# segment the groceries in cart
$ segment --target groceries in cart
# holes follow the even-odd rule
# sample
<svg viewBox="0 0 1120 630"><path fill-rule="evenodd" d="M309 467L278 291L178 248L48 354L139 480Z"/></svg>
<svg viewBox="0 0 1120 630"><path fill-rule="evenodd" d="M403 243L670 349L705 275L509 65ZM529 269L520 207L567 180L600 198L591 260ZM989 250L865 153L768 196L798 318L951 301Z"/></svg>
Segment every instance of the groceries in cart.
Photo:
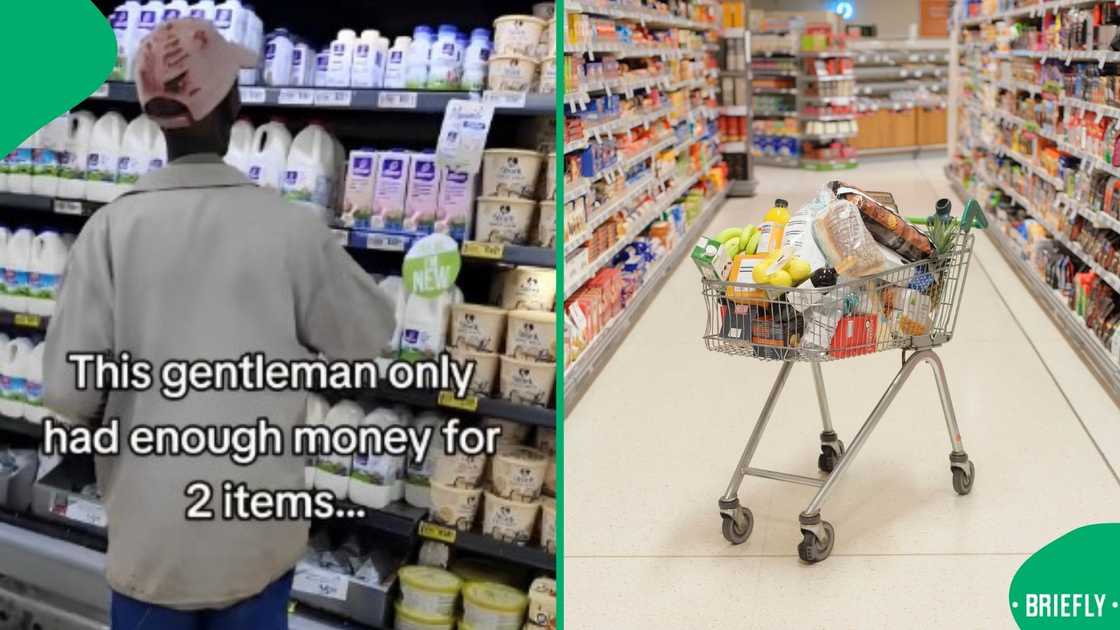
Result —
<svg viewBox="0 0 1120 630"><path fill-rule="evenodd" d="M913 339L937 333L947 283L955 283L954 265L960 264L952 255L962 233L961 222L951 217L951 203L941 199L933 215L916 219L903 219L891 194L864 190L835 180L791 216L786 200L777 199L759 227L729 228L712 237L701 237L691 255L704 280L705 295L710 298L709 339L734 345L734 352L777 360L845 358L888 348L914 347Z"/></svg>

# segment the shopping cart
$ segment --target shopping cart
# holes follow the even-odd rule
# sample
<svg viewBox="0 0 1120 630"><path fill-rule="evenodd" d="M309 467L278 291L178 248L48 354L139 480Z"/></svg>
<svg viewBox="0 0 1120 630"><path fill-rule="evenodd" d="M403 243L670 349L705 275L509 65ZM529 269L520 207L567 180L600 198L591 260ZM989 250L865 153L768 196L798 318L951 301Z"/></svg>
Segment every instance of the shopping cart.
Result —
<svg viewBox="0 0 1120 630"><path fill-rule="evenodd" d="M745 474L820 488L799 518L803 539L798 546L799 557L810 564L827 558L835 544L834 526L821 518L820 509L917 365L928 362L933 368L952 448L949 459L954 491L963 496L971 492L976 470L964 450L942 362L933 349L952 340L973 247L972 226L988 226L977 201L968 202L951 252L831 287L782 289L767 285L702 280L708 315L704 339L707 350L783 363L719 505L724 537L733 544L745 543L753 529L752 511L739 503L738 491ZM823 427L818 468L829 475L824 479L750 467L751 461L795 361L811 365ZM901 368L847 449L832 426L820 363L897 349L903 351Z"/></svg>

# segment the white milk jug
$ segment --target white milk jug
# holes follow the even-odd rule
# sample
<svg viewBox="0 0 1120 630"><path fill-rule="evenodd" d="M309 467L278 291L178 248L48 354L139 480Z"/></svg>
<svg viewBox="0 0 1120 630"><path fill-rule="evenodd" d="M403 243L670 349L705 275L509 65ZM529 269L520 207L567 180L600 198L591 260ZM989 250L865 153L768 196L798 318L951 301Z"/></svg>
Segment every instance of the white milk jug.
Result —
<svg viewBox="0 0 1120 630"><path fill-rule="evenodd" d="M261 70L263 66L263 53L265 42L264 24L252 5L245 5L246 17L246 24L242 45L256 55L256 66L252 68L244 68L239 71L239 81L241 85L256 85L261 83Z"/></svg>
<svg viewBox="0 0 1120 630"><path fill-rule="evenodd" d="M27 312L48 317L53 316L70 248L57 232L47 231L36 236L32 241L29 268L29 282L30 294L27 299Z"/></svg>
<svg viewBox="0 0 1120 630"><path fill-rule="evenodd" d="M337 37L330 45L330 53L326 86L331 87L350 87L351 75L353 63L354 52L357 42L357 33L350 29L339 30Z"/></svg>
<svg viewBox="0 0 1120 630"><path fill-rule="evenodd" d="M58 197L72 199L80 199L84 197L86 182L86 164L92 132L97 119L91 112L79 111L70 113L68 120L65 145L59 159L59 174Z"/></svg>
<svg viewBox="0 0 1120 630"><path fill-rule="evenodd" d="M39 131L39 145L33 152L32 187L33 194L54 197L58 194L60 161L60 157L64 150L67 140L68 115L63 115L54 119Z"/></svg>
<svg viewBox="0 0 1120 630"><path fill-rule="evenodd" d="M114 68L109 78L116 81L132 80L132 73L133 59L139 40L137 36L141 9L140 3L135 0L130 0L116 8L109 18L117 43L117 54Z"/></svg>
<svg viewBox="0 0 1120 630"><path fill-rule="evenodd" d="M463 74L461 82L462 89L470 91L482 90L486 86L487 72L487 66L492 48L489 29L477 28L472 31L470 42L465 52Z"/></svg>
<svg viewBox="0 0 1120 630"><path fill-rule="evenodd" d="M327 401L317 394L313 393L309 393L307 398L305 423L309 426L314 426L323 425L330 406ZM305 463L304 474L305 472L305 485L306 489L310 490L314 489L316 465L315 458L311 456Z"/></svg>
<svg viewBox="0 0 1120 630"><path fill-rule="evenodd" d="M86 160L86 175L85 198L93 201L110 202L120 194L116 182L118 162L127 124L123 116L117 112L111 111L103 116L94 124L89 143L89 150Z"/></svg>
<svg viewBox="0 0 1120 630"><path fill-rule="evenodd" d="M330 455L319 457L314 482L315 488L332 492L339 500L348 497L348 487L353 458L347 455ZM351 401L341 401L329 410L323 423L332 430L342 426L358 427L366 414L359 405Z"/></svg>
<svg viewBox="0 0 1120 630"><path fill-rule="evenodd" d="M43 420L49 413L43 405L43 356L46 342L40 342L26 355L24 368L25 382L25 404L23 417L36 424L41 424Z"/></svg>
<svg viewBox="0 0 1120 630"><path fill-rule="evenodd" d="M252 151L255 128L249 120L241 118L231 128L230 142L224 159L225 163L244 173L248 174L250 155Z"/></svg>
<svg viewBox="0 0 1120 630"><path fill-rule="evenodd" d="M27 312L27 297L30 291L30 267L31 245L35 235L29 228L20 228L8 238L4 266L4 309L16 313Z"/></svg>
<svg viewBox="0 0 1120 630"><path fill-rule="evenodd" d="M295 46L292 53L292 65L290 73L290 83L294 86L310 86L314 85L315 68L315 62L316 52L305 41L299 40Z"/></svg>
<svg viewBox="0 0 1120 630"><path fill-rule="evenodd" d="M187 0L172 0L166 3L162 16L161 22L189 17L190 7Z"/></svg>
<svg viewBox="0 0 1120 630"><path fill-rule="evenodd" d="M411 43L411 38L407 36L397 36L394 41L393 45L388 52L383 87L393 89L402 89L406 87L406 78L407 58Z"/></svg>
<svg viewBox="0 0 1120 630"><path fill-rule="evenodd" d="M310 124L295 137L288 154L287 165L282 191L285 197L292 201L311 205L316 209L318 214L325 219L329 208L334 206L338 168L335 140L327 131L317 124Z"/></svg>
<svg viewBox="0 0 1120 630"><path fill-rule="evenodd" d="M395 500L402 498L404 493L404 480L405 460L404 456L378 455L368 452L360 451L355 454L349 482L349 499L354 503L373 509L382 509ZM380 408L367 415L362 422L363 426L379 427L383 431L395 426L402 426L406 423L396 412L389 408Z"/></svg>
<svg viewBox="0 0 1120 630"><path fill-rule="evenodd" d="M159 169L166 161L166 144L162 131L154 121L145 115L141 115L130 123L126 129L118 162L116 182L119 188L119 194L123 194L131 190L139 179L151 169L154 162Z"/></svg>
<svg viewBox="0 0 1120 630"><path fill-rule="evenodd" d="M162 0L150 0L142 6L137 27L137 44L154 31L161 21L165 7Z"/></svg>
<svg viewBox="0 0 1120 630"><path fill-rule="evenodd" d="M253 137L248 165L248 178L258 185L281 189L283 185L287 164L288 153L292 143L292 137L284 123L272 121L257 128Z"/></svg>
<svg viewBox="0 0 1120 630"><path fill-rule="evenodd" d="M0 351L0 413L11 418L23 418L26 407L26 381L28 369L28 359L33 349L31 342L25 338L20 337L10 340Z"/></svg>
<svg viewBox="0 0 1120 630"><path fill-rule="evenodd" d="M189 16L193 18L200 19L210 22L214 22L216 15L216 5L214 0L201 0L190 8Z"/></svg>
<svg viewBox="0 0 1120 630"><path fill-rule="evenodd" d="M316 53L315 59L314 82L314 86L319 87L325 87L329 85L329 71L331 54L329 48Z"/></svg>
<svg viewBox="0 0 1120 630"><path fill-rule="evenodd" d="M34 152L38 148L40 131L37 131L21 143L8 159L8 190L13 193L22 194L32 194L32 174L34 166Z"/></svg>
<svg viewBox="0 0 1120 630"><path fill-rule="evenodd" d="M292 85L293 55L295 48L292 37L286 29L282 28L272 32L265 47L264 76L264 83L271 86L287 86Z"/></svg>
<svg viewBox="0 0 1120 630"><path fill-rule="evenodd" d="M0 226L0 310L10 310L7 299L8 296L6 288L6 276L5 272L7 264L8 248L8 243L12 234L6 227Z"/></svg>
<svg viewBox="0 0 1120 630"><path fill-rule="evenodd" d="M406 87L410 89L424 89L428 79L428 67L433 39L433 34L431 28L425 25L415 27L406 62L405 75Z"/></svg>
<svg viewBox="0 0 1120 630"><path fill-rule="evenodd" d="M239 0L227 0L215 6L214 26L227 41L244 46L245 42L247 26L247 11Z"/></svg>

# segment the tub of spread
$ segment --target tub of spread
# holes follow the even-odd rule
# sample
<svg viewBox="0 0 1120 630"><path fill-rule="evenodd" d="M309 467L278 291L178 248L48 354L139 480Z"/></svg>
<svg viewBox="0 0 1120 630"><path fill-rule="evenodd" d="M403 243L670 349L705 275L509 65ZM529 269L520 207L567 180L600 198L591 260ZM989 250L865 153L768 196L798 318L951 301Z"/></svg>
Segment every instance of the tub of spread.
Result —
<svg viewBox="0 0 1120 630"><path fill-rule="evenodd" d="M534 85L539 64L534 58L521 54L503 54L492 56L489 61L487 83L488 89L498 91L525 92L530 91Z"/></svg>
<svg viewBox="0 0 1120 630"><path fill-rule="evenodd" d="M538 204L533 200L508 197L481 197L477 199L475 232L475 241L523 245L529 242L535 212Z"/></svg>
<svg viewBox="0 0 1120 630"><path fill-rule="evenodd" d="M541 577L534 580L529 589L528 622L543 627L554 627L556 623L557 611L557 591L555 579Z"/></svg>
<svg viewBox="0 0 1120 630"><path fill-rule="evenodd" d="M530 267L515 267L502 275L501 300L501 306L508 310L517 310L521 309L552 312L556 296L556 270Z"/></svg>
<svg viewBox="0 0 1120 630"><path fill-rule="evenodd" d="M557 544L556 515L556 506L555 499L546 497L541 499L542 514L541 521L541 546L547 550L550 554L556 554Z"/></svg>
<svg viewBox="0 0 1120 630"><path fill-rule="evenodd" d="M500 497L521 501L531 501L539 498L543 486L548 464L548 456L536 449L522 446L507 446L499 449L491 463L491 491Z"/></svg>
<svg viewBox="0 0 1120 630"><path fill-rule="evenodd" d="M499 388L501 398L517 404L546 407L552 393L556 368L555 363L545 363L518 359L502 355L501 360L501 368Z"/></svg>
<svg viewBox="0 0 1120 630"><path fill-rule="evenodd" d="M451 347L464 348L484 352L500 352L506 327L507 317L506 310L488 305L462 303L451 305L450 342Z"/></svg>
<svg viewBox="0 0 1120 630"><path fill-rule="evenodd" d="M446 617L434 616L410 609L398 602L396 606L396 613L395 630L455 630L455 620L452 616Z"/></svg>
<svg viewBox="0 0 1120 630"><path fill-rule="evenodd" d="M517 310L509 312L506 336L506 355L516 358L542 362L556 362L556 321L554 313L539 311Z"/></svg>
<svg viewBox="0 0 1120 630"><path fill-rule="evenodd" d="M470 582L463 588L464 610L461 626L473 627L477 630L521 630L528 605L528 598L522 591L501 584L485 582Z"/></svg>
<svg viewBox="0 0 1120 630"><path fill-rule="evenodd" d="M483 150L483 161L482 186L479 197L511 197L534 201L536 200L536 190L544 155L538 152L522 149L497 148Z"/></svg>
<svg viewBox="0 0 1120 630"><path fill-rule="evenodd" d="M516 54L533 56L537 54L544 30L547 24L546 20L530 15L506 15L498 18L494 21L494 55L503 55Z"/></svg>
<svg viewBox="0 0 1120 630"><path fill-rule="evenodd" d="M468 387L469 393L488 397L493 395L494 385L498 375L499 361L499 354L482 352L464 348L452 347L449 352L453 360L465 366L470 361L474 361L475 367Z"/></svg>
<svg viewBox="0 0 1120 630"><path fill-rule="evenodd" d="M438 619L448 619L454 617L463 579L450 572L436 567L412 565L399 568L398 574L402 596L400 606L410 612Z"/></svg>
<svg viewBox="0 0 1120 630"><path fill-rule="evenodd" d="M470 530L473 526L478 511L482 490L475 488L456 487L429 480L430 516L433 521L439 524L462 530Z"/></svg>
<svg viewBox="0 0 1120 630"><path fill-rule="evenodd" d="M485 454L471 455L463 453L458 453L451 455L442 452L437 454L431 480L445 485L463 488L477 488L481 486L482 478L486 470L487 458Z"/></svg>

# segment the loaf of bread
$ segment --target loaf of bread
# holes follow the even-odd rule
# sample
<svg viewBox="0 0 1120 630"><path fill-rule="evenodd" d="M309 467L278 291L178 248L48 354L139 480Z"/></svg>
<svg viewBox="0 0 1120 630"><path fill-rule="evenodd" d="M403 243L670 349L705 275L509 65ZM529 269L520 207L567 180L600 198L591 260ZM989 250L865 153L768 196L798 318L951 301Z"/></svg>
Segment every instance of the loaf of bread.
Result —
<svg viewBox="0 0 1120 630"><path fill-rule="evenodd" d="M838 273L849 276L864 276L878 273L887 269L888 264L870 232L865 225L856 206L847 200L837 199L813 223L813 234L818 246Z"/></svg>
<svg viewBox="0 0 1120 630"><path fill-rule="evenodd" d="M931 257L934 253L932 242L922 231L910 224L896 212L877 200L871 195L857 188L838 181L829 182L829 187L839 199L844 199L854 204L858 209L866 226L876 240L886 247L894 251L907 262L913 262Z"/></svg>

